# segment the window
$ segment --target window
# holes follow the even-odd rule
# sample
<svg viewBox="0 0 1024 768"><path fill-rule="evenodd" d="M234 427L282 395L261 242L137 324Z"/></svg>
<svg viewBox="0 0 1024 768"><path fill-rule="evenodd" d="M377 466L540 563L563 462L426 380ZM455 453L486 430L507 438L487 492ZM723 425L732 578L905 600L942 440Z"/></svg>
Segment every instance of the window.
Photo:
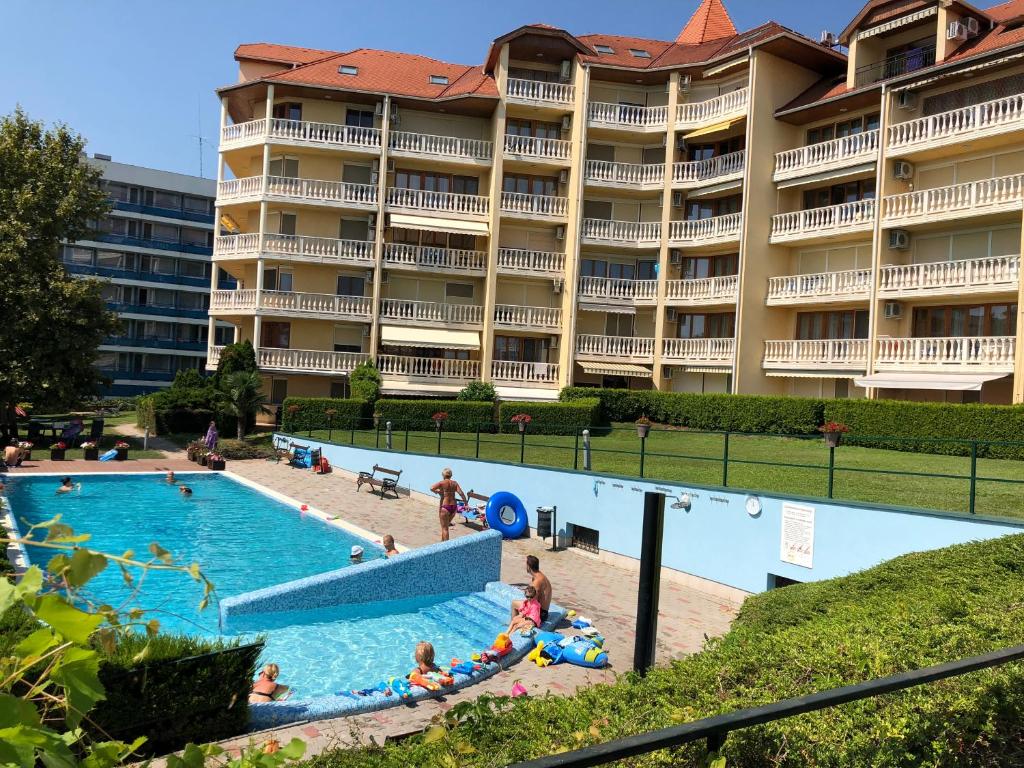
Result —
<svg viewBox="0 0 1024 768"><path fill-rule="evenodd" d="M824 142L877 129L880 122L879 112L813 128L807 130L807 144L810 145Z"/></svg>
<svg viewBox="0 0 1024 768"><path fill-rule="evenodd" d="M643 260L637 262L636 275L636 279L641 280L652 280L657 279L657 260Z"/></svg>
<svg viewBox="0 0 1024 768"><path fill-rule="evenodd" d="M695 313L693 314L680 314L678 321L678 330L677 337L683 339L710 338L732 338L735 334L735 313Z"/></svg>
<svg viewBox="0 0 1024 768"><path fill-rule="evenodd" d="M199 310L207 309L209 305L209 294L196 292L181 291L178 295L178 299L177 306L182 309Z"/></svg>
<svg viewBox="0 0 1024 768"><path fill-rule="evenodd" d="M136 258L136 254L126 254L114 251L101 250L97 252L96 262L97 266L115 269L135 270Z"/></svg>
<svg viewBox="0 0 1024 768"><path fill-rule="evenodd" d="M366 219L341 219L339 225L339 238L345 240L365 241L368 239L372 239L371 230Z"/></svg>
<svg viewBox="0 0 1024 768"><path fill-rule="evenodd" d="M713 200L688 200L685 212L685 220L700 220L739 212L741 208L741 196L735 195Z"/></svg>
<svg viewBox="0 0 1024 768"><path fill-rule="evenodd" d="M333 399L348 399L349 395L349 385L347 380L343 380L339 381L332 381L330 384L330 391L329 396ZM334 351L349 351L347 350L336 350ZM358 352L360 350L354 350Z"/></svg>
<svg viewBox="0 0 1024 768"><path fill-rule="evenodd" d="M364 296L365 288L365 278L346 275L338 275L336 285L336 294L340 296Z"/></svg>
<svg viewBox="0 0 1024 768"><path fill-rule="evenodd" d="M422 190L446 193L453 192L457 194L479 195L479 179L475 177L443 174L429 171L409 170L397 170L395 178L395 186L404 189Z"/></svg>
<svg viewBox="0 0 1024 768"><path fill-rule="evenodd" d="M301 121L302 117L302 104L295 102L287 102L274 105L272 114L274 118L295 121Z"/></svg>
<svg viewBox="0 0 1024 768"><path fill-rule="evenodd" d="M634 264L626 264L613 262L608 264L609 270L609 277L613 279L626 280L631 280L635 279L636 270Z"/></svg>
<svg viewBox="0 0 1024 768"><path fill-rule="evenodd" d="M285 156L278 156L270 160L268 169L270 176L293 178L298 178L299 174L299 162L297 157Z"/></svg>
<svg viewBox="0 0 1024 768"><path fill-rule="evenodd" d="M207 198L195 196L185 195L183 206L185 211L196 213L208 214L212 213L212 207L213 201Z"/></svg>
<svg viewBox="0 0 1024 768"><path fill-rule="evenodd" d="M210 245L209 238L213 234L206 230L199 230L186 227L182 227L181 232L181 240L184 244L201 247L205 247Z"/></svg>
<svg viewBox="0 0 1024 768"><path fill-rule="evenodd" d="M505 174L503 181L503 192L547 196L554 196L557 192L558 179L554 177L546 177L517 174Z"/></svg>
<svg viewBox="0 0 1024 768"><path fill-rule="evenodd" d="M495 348L494 355L496 360L542 363L547 361L547 354L548 340L544 338L527 338L508 336L494 336Z"/></svg>
<svg viewBox="0 0 1024 768"><path fill-rule="evenodd" d="M149 272L164 275L175 275L175 260L167 257L144 256L142 262L143 267L142 272Z"/></svg>
<svg viewBox="0 0 1024 768"><path fill-rule="evenodd" d="M179 324L177 331L177 341L185 343L198 343L206 341L208 330L207 326L203 325Z"/></svg>
<svg viewBox="0 0 1024 768"><path fill-rule="evenodd" d="M797 340L858 339L868 338L868 312L864 310L840 310L838 311L808 312L801 312L797 314L797 323L796 336Z"/></svg>
<svg viewBox="0 0 1024 768"><path fill-rule="evenodd" d="M737 275L738 254L730 254L728 255L684 258L680 266L680 279L691 280L722 276Z"/></svg>
<svg viewBox="0 0 1024 768"><path fill-rule="evenodd" d="M540 138L558 139L561 135L561 124L523 119L510 118L506 122L506 135Z"/></svg>
<svg viewBox="0 0 1024 768"><path fill-rule="evenodd" d="M297 226L297 215L293 213L282 213L278 213L278 234L287 235L295 235Z"/></svg>
<svg viewBox="0 0 1024 768"><path fill-rule="evenodd" d="M172 324L167 322L151 321L146 321L143 325L143 336L148 339L163 340L168 340L172 339L174 335L173 331L174 329ZM187 328L189 326L182 326Z"/></svg>
<svg viewBox="0 0 1024 768"><path fill-rule="evenodd" d="M604 278L608 276L608 266L607 261L585 258L581 260L581 269L580 273L582 277L587 277Z"/></svg>
<svg viewBox="0 0 1024 768"><path fill-rule="evenodd" d="M290 322L264 322L261 327L261 331L260 346L278 349L286 349L290 348Z"/></svg>
<svg viewBox="0 0 1024 768"><path fill-rule="evenodd" d="M651 54L647 51L642 49L634 49L630 48L629 52L633 57L642 58L651 58Z"/></svg>
<svg viewBox="0 0 1024 768"><path fill-rule="evenodd" d="M65 263L81 265L87 265L91 266L93 261L93 251L90 249L65 246L64 251L64 259Z"/></svg>
<svg viewBox="0 0 1024 768"><path fill-rule="evenodd" d="M179 275L187 277L200 278L209 277L211 267L210 263L183 259L179 261Z"/></svg>
<svg viewBox="0 0 1024 768"><path fill-rule="evenodd" d="M428 78L429 83L435 85L448 85L449 81L448 77L443 75L429 75Z"/></svg>
<svg viewBox="0 0 1024 768"><path fill-rule="evenodd" d="M354 76L358 74L358 67L350 65L340 65L338 69L339 74L345 75L349 75Z"/></svg>
<svg viewBox="0 0 1024 768"><path fill-rule="evenodd" d="M608 313L606 317L606 335L612 336L633 337L633 331L634 315L628 314Z"/></svg>
<svg viewBox="0 0 1024 768"><path fill-rule="evenodd" d="M146 372L169 372L172 370L173 360L171 356L167 355L142 354L142 370Z"/></svg>
<svg viewBox="0 0 1024 768"><path fill-rule="evenodd" d="M104 186L108 197L111 201L129 202L129 185L118 182L107 181Z"/></svg>
<svg viewBox="0 0 1024 768"><path fill-rule="evenodd" d="M613 213L613 203L606 201L584 200L584 218L603 220L611 220Z"/></svg>
<svg viewBox="0 0 1024 768"><path fill-rule="evenodd" d="M101 289L101 295L104 301L112 303L119 303L123 301L123 286L118 285L104 284Z"/></svg>
<svg viewBox="0 0 1024 768"><path fill-rule="evenodd" d="M736 136L717 142L698 144L686 144L685 159L692 161L704 160L742 150L745 144L745 136Z"/></svg>
<svg viewBox="0 0 1024 768"><path fill-rule="evenodd" d="M875 199L875 178L870 178L857 181L853 181L828 187L804 191L804 210L808 209L864 200Z"/></svg>
<svg viewBox="0 0 1024 768"><path fill-rule="evenodd" d="M375 120L374 112L370 110L362 110L350 108L346 110L345 125L350 127L373 128Z"/></svg>
<svg viewBox="0 0 1024 768"><path fill-rule="evenodd" d="M445 287L445 298L448 299L452 298L473 299L474 293L474 286L470 283L460 283L446 282Z"/></svg>
<svg viewBox="0 0 1024 768"><path fill-rule="evenodd" d="M269 291L291 292L293 287L293 276L291 272L285 271L280 271L276 268L269 268L264 270L264 278L263 289Z"/></svg>
<svg viewBox="0 0 1024 768"><path fill-rule="evenodd" d="M1017 303L1003 304L924 307L915 308L913 314L913 336L918 338L941 337L1010 336L1015 334L1014 324L1018 308Z"/></svg>
<svg viewBox="0 0 1024 768"><path fill-rule="evenodd" d="M215 346L224 346L234 342L235 336L235 327L215 326Z"/></svg>
<svg viewBox="0 0 1024 768"><path fill-rule="evenodd" d="M598 54L602 54L607 55L614 54L614 50L611 46L602 44L594 44L594 49Z"/></svg>
<svg viewBox="0 0 1024 768"><path fill-rule="evenodd" d="M527 80L538 82L560 82L560 73L556 71L527 69L527 68L510 67L508 71L508 78L513 79Z"/></svg>
<svg viewBox="0 0 1024 768"><path fill-rule="evenodd" d="M159 223L152 223L150 233L150 239L157 241L168 243L179 243L179 228L175 226ZM145 226L149 227L148 222Z"/></svg>
<svg viewBox="0 0 1024 768"><path fill-rule="evenodd" d="M175 307L175 292L168 289L139 288L139 304L146 306L153 306L170 308Z"/></svg>
<svg viewBox="0 0 1024 768"><path fill-rule="evenodd" d="M169 210L181 210L182 196L178 193L159 190L146 190L145 195L146 205Z"/></svg>
<svg viewBox="0 0 1024 768"><path fill-rule="evenodd" d="M271 394L270 399L273 404L282 404L287 397L288 389L288 384L287 379L273 379L271 386Z"/></svg>

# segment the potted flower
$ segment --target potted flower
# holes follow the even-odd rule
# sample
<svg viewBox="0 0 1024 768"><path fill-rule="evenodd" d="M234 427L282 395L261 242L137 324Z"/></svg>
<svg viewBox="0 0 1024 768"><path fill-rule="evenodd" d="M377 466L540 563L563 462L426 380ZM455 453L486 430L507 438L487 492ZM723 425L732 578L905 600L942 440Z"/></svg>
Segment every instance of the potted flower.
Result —
<svg viewBox="0 0 1024 768"><path fill-rule="evenodd" d="M23 460L31 460L31 456L32 450L34 444L29 441L22 441L18 443L19 450L20 448L22 452Z"/></svg>
<svg viewBox="0 0 1024 768"><path fill-rule="evenodd" d="M225 470L225 460L221 454L215 453L209 453L206 458L206 464L209 469L214 470Z"/></svg>
<svg viewBox="0 0 1024 768"><path fill-rule="evenodd" d="M83 442L81 446L84 452L84 459L88 461L97 461L99 456L98 444L94 441L89 441Z"/></svg>
<svg viewBox="0 0 1024 768"><path fill-rule="evenodd" d="M196 455L195 462L202 466L207 466L208 458L210 454L209 450L204 447L204 448L198 451Z"/></svg>
<svg viewBox="0 0 1024 768"><path fill-rule="evenodd" d="M434 422L436 426L437 431L441 431L443 423L449 418L447 412L440 411L436 413L431 417Z"/></svg>
<svg viewBox="0 0 1024 768"><path fill-rule="evenodd" d="M127 442L122 440L115 443L116 456L116 460L123 461L128 458L128 450L131 445Z"/></svg>
<svg viewBox="0 0 1024 768"><path fill-rule="evenodd" d="M644 439L647 437L651 428L651 420L645 415L643 415L636 420L635 424L638 437Z"/></svg>
<svg viewBox="0 0 1024 768"><path fill-rule="evenodd" d="M206 445L200 440L193 440L186 444L186 456L189 461L196 461L198 451Z"/></svg>
<svg viewBox="0 0 1024 768"><path fill-rule="evenodd" d="M50 460L55 461L61 461L65 460L65 454L67 446L65 442L59 441L50 446Z"/></svg>
<svg viewBox="0 0 1024 768"><path fill-rule="evenodd" d="M528 424L532 422L532 416L525 413L519 413L511 417L510 422L517 425L519 432L521 433L525 432Z"/></svg>
<svg viewBox="0 0 1024 768"><path fill-rule="evenodd" d="M840 442L842 434L849 432L850 428L845 424L833 421L829 421L822 425L819 429L823 434L826 445L830 448L834 448L838 446Z"/></svg>

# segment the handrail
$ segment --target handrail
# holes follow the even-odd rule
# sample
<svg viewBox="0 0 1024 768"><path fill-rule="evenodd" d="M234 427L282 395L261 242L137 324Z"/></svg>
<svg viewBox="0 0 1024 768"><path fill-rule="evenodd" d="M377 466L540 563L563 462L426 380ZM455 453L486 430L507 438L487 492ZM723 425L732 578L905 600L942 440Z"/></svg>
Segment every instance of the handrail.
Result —
<svg viewBox="0 0 1024 768"><path fill-rule="evenodd" d="M889 147L894 148L949 139L961 140L965 134L1003 126L1019 128L1021 119L1024 114L1024 94L1017 94L969 106L951 110L892 125L888 128Z"/></svg>
<svg viewBox="0 0 1024 768"><path fill-rule="evenodd" d="M776 177L789 175L804 171L809 172L820 167L865 159L878 153L880 129L868 131L859 133L776 153L774 174Z"/></svg>
<svg viewBox="0 0 1024 768"><path fill-rule="evenodd" d="M388 138L389 151L406 152L480 160L490 160L493 154L493 143L490 141L449 136L399 131L391 131Z"/></svg>
<svg viewBox="0 0 1024 768"><path fill-rule="evenodd" d="M712 181L724 176L742 174L745 161L745 149L697 161L677 162L673 165L673 184L692 184L705 181Z"/></svg>
<svg viewBox="0 0 1024 768"><path fill-rule="evenodd" d="M587 181L593 181L618 184L626 186L636 186L655 185L659 187L663 184L665 171L664 163L654 164L637 164L595 160L585 160L584 175Z"/></svg>

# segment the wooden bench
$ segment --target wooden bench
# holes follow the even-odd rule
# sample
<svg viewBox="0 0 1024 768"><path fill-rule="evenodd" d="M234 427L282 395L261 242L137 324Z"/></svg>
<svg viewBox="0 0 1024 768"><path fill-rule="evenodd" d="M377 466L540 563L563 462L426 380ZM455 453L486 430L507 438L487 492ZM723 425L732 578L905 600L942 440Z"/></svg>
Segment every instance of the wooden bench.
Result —
<svg viewBox="0 0 1024 768"><path fill-rule="evenodd" d="M461 513L463 517L464 524L479 530L483 530L488 528L485 512L486 506L490 499L490 495L483 495L477 493L471 489L466 495L468 500ZM481 504L470 506L470 501L479 501Z"/></svg>
<svg viewBox="0 0 1024 768"><path fill-rule="evenodd" d="M371 489L371 494L375 489L379 490L380 497L383 501L386 493L390 491L398 499L397 484L403 470L396 470L383 467L375 464L370 472L361 471L357 478L357 493L363 484L368 484ZM390 477L377 477L378 473L385 475L390 475Z"/></svg>

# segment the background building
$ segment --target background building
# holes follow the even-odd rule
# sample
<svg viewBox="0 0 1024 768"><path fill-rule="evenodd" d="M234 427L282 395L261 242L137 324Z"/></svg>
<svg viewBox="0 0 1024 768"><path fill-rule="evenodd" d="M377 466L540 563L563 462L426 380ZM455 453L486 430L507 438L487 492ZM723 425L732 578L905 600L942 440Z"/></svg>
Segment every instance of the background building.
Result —
<svg viewBox="0 0 1024 768"><path fill-rule="evenodd" d="M254 343L271 396L344 394L347 373L360 359L375 358L387 393L453 393L473 379L492 381L504 397L547 399L566 383L689 391L1010 402L1024 400L1019 262L1024 175L1024 3L1012 2L984 11L946 0L870 1L842 33L816 42L772 22L738 33L720 0L704 0L674 41L570 33L543 25L525 26L495 40L483 66L453 65L410 54L361 49L340 53L265 44L239 46L240 82L223 89L218 206L238 232L217 239L214 260L239 281L237 290L215 290L210 311Z"/></svg>

